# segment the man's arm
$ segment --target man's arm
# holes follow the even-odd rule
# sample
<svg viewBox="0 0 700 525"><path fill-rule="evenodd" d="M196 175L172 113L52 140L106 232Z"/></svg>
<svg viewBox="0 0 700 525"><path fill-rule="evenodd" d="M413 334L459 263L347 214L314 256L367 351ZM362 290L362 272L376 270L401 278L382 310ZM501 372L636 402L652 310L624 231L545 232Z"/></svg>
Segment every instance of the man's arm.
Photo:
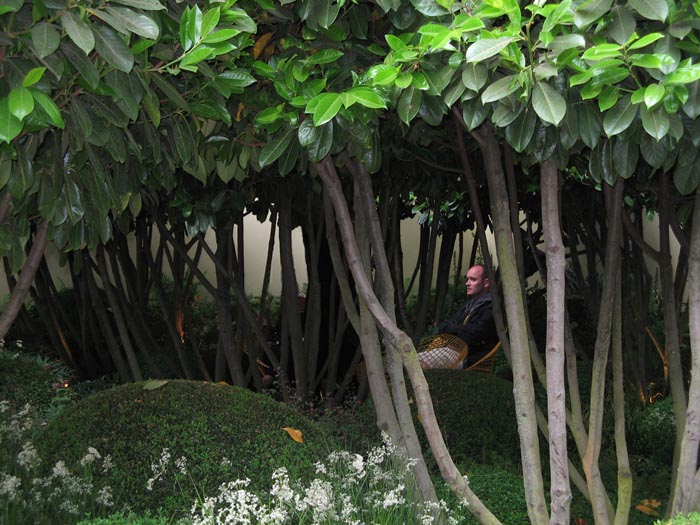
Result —
<svg viewBox="0 0 700 525"><path fill-rule="evenodd" d="M492 341L497 341L497 333L492 313L492 307L491 302L487 302L474 309L471 313L470 317L466 325L463 324L464 316L457 320L456 315L449 319L443 331L458 336L463 340L471 347L478 345L484 345Z"/></svg>

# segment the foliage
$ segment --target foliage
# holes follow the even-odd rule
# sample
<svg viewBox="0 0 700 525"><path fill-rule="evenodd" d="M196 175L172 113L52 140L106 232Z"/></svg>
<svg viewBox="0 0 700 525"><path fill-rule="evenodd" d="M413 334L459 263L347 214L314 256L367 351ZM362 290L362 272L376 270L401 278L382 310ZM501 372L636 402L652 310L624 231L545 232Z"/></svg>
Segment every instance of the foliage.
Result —
<svg viewBox="0 0 700 525"><path fill-rule="evenodd" d="M700 525L700 513L694 512L688 514L682 515L678 515L669 520L660 520L655 522L654 525Z"/></svg>
<svg viewBox="0 0 700 525"><path fill-rule="evenodd" d="M644 409L633 412L628 423L631 438L630 448L632 452L647 458L660 465L672 465L676 433L676 428L673 401L672 396L667 396L647 405Z"/></svg>
<svg viewBox="0 0 700 525"><path fill-rule="evenodd" d="M78 525L166 525L172 523L172 521L169 517L162 515L151 516L151 514L147 513L143 516L139 516L132 513L127 513L120 512L111 515L105 518L98 518L79 521Z"/></svg>
<svg viewBox="0 0 700 525"><path fill-rule="evenodd" d="M102 453L112 456L114 467L105 477L112 489L117 506L127 503L136 511L162 507L170 513L179 513L188 508L195 497L193 486L209 495L222 481L244 477L250 478L252 488L267 490L271 472L281 464L289 465L290 472L302 474L311 472L313 459L322 456L334 441L314 424L288 407L269 398L240 388L198 382L178 381L134 383L104 391L77 403L50 424L37 440L37 449L51 462L60 459L76 461L87 446L97 446ZM152 491L147 490L147 481L155 476L165 452L173 458L187 457L188 474L194 482L182 487L182 492L174 491L172 486L154 485ZM302 430L304 443L295 443L284 430L284 426Z"/></svg>
<svg viewBox="0 0 700 525"><path fill-rule="evenodd" d="M450 452L456 462L476 463L507 465L520 464L519 439L515 422L515 411L512 390L512 383L493 375L479 372L466 372L462 370L436 369L425 371L428 382L437 418Z"/></svg>

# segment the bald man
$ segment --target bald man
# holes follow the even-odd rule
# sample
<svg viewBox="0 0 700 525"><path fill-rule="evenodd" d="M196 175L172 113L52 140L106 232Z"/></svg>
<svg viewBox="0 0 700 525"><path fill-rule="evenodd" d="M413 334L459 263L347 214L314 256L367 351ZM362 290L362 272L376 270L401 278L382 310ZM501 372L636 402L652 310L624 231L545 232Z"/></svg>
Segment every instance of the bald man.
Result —
<svg viewBox="0 0 700 525"><path fill-rule="evenodd" d="M498 337L492 313L492 300L490 292L490 283L484 266L479 264L471 267L466 273L466 287L467 301L454 315L437 326L437 332L454 335L465 341L469 347L469 351L466 361L456 368L467 368L489 352L498 341ZM439 348L419 353L419 359L423 368L449 368L459 356L458 352L448 348Z"/></svg>

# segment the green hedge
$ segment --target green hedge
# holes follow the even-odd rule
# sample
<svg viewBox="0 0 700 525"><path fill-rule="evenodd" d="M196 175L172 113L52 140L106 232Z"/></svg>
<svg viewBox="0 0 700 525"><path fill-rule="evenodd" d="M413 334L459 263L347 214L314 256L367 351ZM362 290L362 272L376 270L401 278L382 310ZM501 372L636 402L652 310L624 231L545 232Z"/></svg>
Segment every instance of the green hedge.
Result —
<svg viewBox="0 0 700 525"><path fill-rule="evenodd" d="M329 448L335 448L332 438L314 423L291 408L268 397L240 388L193 381L174 380L166 382L133 383L100 392L64 410L37 439L37 448L48 466L61 459L72 465L83 457L88 447L94 447L103 455L110 454L113 468L104 475L104 482L111 486L117 508L124 504L140 513L161 507L176 516L187 512L197 497L213 494L220 483L249 477L252 490L268 490L272 473L277 467L286 466L292 475L310 475L313 471L313 462L326 456ZM164 448L168 448L172 458L167 473L147 491L147 481L154 476L152 465L158 462ZM290 427L302 431L303 444L292 440L283 427ZM181 457L187 458L187 474L176 474L175 460Z"/></svg>

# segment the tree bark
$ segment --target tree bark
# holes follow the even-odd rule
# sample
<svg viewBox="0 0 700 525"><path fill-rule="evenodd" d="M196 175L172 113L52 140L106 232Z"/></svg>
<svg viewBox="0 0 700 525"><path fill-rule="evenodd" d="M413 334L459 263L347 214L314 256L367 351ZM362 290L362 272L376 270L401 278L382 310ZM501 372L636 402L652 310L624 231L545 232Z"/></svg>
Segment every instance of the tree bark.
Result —
<svg viewBox="0 0 700 525"><path fill-rule="evenodd" d="M566 405L566 393L564 377L565 360L565 253L561 232L559 202L559 173L554 161L550 159L541 164L541 194L547 270L547 315L546 364L551 492L551 508L550 525L569 525L571 492L569 481L567 446Z"/></svg>
<svg viewBox="0 0 700 525"><path fill-rule="evenodd" d="M44 220L38 225L30 251L25 261L21 272L7 304L0 317L0 339L4 339L20 311L28 294L32 282L41 262L47 243L48 222ZM4 200L8 200L7 193Z"/></svg>
<svg viewBox="0 0 700 525"><path fill-rule="evenodd" d="M507 187L501 161L499 144L489 124L483 124L478 131L472 132L479 145L483 156L489 191L500 274L501 275L509 337L511 345L511 357L513 372L515 406L520 439L525 491L529 517L532 525L543 525L549 522L544 492L544 483L542 477L530 351L530 343L519 272L517 267L510 216Z"/></svg>
<svg viewBox="0 0 700 525"><path fill-rule="evenodd" d="M688 301L690 340L692 365L685 425L680 448L678 468L671 507L671 515L690 512L697 509L700 504L700 491L698 487L700 483L700 471L698 463L698 451L700 444L700 191L696 191L690 246L688 276Z"/></svg>

